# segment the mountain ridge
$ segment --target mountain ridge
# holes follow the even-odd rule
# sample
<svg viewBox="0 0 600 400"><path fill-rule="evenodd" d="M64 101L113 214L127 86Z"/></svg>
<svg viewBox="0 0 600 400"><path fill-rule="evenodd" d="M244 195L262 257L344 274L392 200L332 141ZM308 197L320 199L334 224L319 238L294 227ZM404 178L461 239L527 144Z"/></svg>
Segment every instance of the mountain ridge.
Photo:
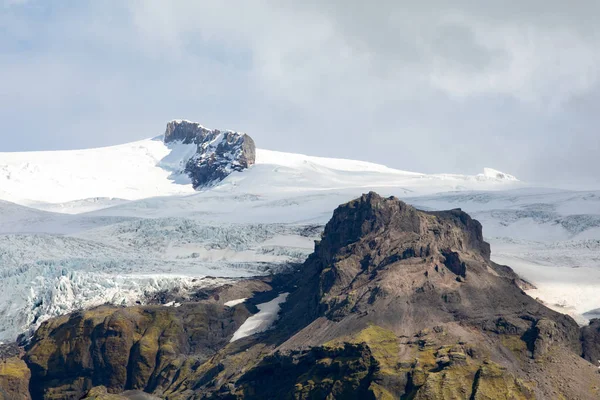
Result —
<svg viewBox="0 0 600 400"><path fill-rule="evenodd" d="M124 308L107 306L48 321L35 335L25 358L32 371L31 389L34 399L64 398L67 392L75 399L89 391L90 400L107 391L116 394L126 390L142 390L167 399L361 398L470 399L595 398L600 394L600 379L595 366L585 360L595 356L598 348L595 324L583 337L574 319L551 310L527 296L518 286L514 271L491 262L489 245L483 240L481 224L459 209L439 212L421 212L393 197L385 198L371 192L337 208L307 261L289 273L255 283L248 281L202 292L179 308L148 306ZM273 298L283 291L291 292L273 329L229 343L235 329L253 310L253 305ZM208 315L229 320L232 311L241 317L233 325L212 324L222 345L207 345L203 321ZM186 332L198 332L201 336L192 336L196 347L186 347ZM106 368L119 372L109 379L102 371ZM233 309L224 304L241 298L251 298L243 303L236 300ZM161 334L149 334L156 323ZM66 369L81 373L60 375ZM98 334L85 334L90 329Z"/></svg>
<svg viewBox="0 0 600 400"><path fill-rule="evenodd" d="M375 177L379 186L438 186L440 190L449 185L455 188L462 186L481 189L499 187L517 183L482 174L472 176L452 174L422 174L403 171L368 162L309 156L258 149L253 157L253 141L248 135L234 131L210 129L189 121L175 120L168 123L166 131L162 136L130 143L93 149L72 150L45 152L0 153L0 199L26 205L43 207L43 203L58 204L97 198L112 198L136 200L154 197L192 194L204 184L220 180L233 171L245 171L225 185L236 184L242 177L264 186L276 183L277 187L281 186L275 170L279 168L284 175L300 176L301 189L313 180L317 188L349 187L359 187ZM224 138L223 147L219 150L219 144L208 145L220 135ZM261 170L250 173L247 168L255 162L260 165L253 168ZM352 172L358 178L355 183L343 171ZM324 172L319 180L314 174L318 171ZM208 177L202 177L203 171L208 171ZM231 153L233 158L224 157ZM293 182L286 178L288 185ZM103 207L99 201L97 207ZM196 181L189 177L196 176Z"/></svg>
<svg viewBox="0 0 600 400"><path fill-rule="evenodd" d="M310 239L317 237L336 206L370 190L409 199L410 203L432 210L463 206L485 222L487 239L503 245L495 254L501 263L519 267L518 272L537 287L534 293L554 309L576 316L581 324L587 323L591 311L599 308L594 291L600 284L596 256L585 240L596 237L600 219L597 194L560 192L555 195L527 195L507 190L527 184L465 175L430 175L397 170L373 163L317 157L256 149L256 164L240 172L234 172L215 185L196 191L185 170L185 162L198 151L198 144L164 143L164 134L159 138L103 149L49 153L0 154L0 165L9 166L10 180L0 172L0 198L9 198L27 209L0 202L0 231L9 234L0 241L1 274L12 277L0 283L0 341L9 341L33 328L44 319L70 311L75 307L107 301L131 305L146 300L145 292L159 290L181 282L185 291L190 281L210 274L228 278L278 270L288 262L303 261L311 250ZM218 242L205 237L217 227L230 236L217 235ZM575 241L568 250L559 242L566 239ZM89 253L81 252L82 241L72 239L84 238ZM115 281L126 296L115 294ZM131 253L138 246L144 249L144 254ZM64 240L43 235L65 235ZM70 301L72 295L83 303ZM112 254L105 249L120 249ZM255 234L260 240L248 239ZM40 297L46 301L39 307Z"/></svg>

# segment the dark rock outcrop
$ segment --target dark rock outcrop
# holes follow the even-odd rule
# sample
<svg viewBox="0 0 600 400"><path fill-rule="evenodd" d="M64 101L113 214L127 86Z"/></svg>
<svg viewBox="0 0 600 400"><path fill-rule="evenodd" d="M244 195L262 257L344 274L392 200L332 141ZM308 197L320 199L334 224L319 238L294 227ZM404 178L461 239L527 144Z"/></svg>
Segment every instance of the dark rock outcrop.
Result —
<svg viewBox="0 0 600 400"><path fill-rule="evenodd" d="M128 390L139 390L151 392L159 392L169 385L188 355L192 355L196 363L201 363L226 344L228 339L250 314L245 306L230 308L210 302L192 304L185 304L178 308L154 306L124 308L105 306L59 318L45 323L40 327L28 349L25 359L32 373L31 394L34 399L80 399L88 391L97 386L105 386L112 394Z"/></svg>
<svg viewBox="0 0 600 400"><path fill-rule="evenodd" d="M241 398L258 400L267 399L324 399L329 398L354 400L371 399L375 398L370 388L373 377L379 366L368 347L362 344L346 344L342 347L337 348L327 347L317 347L306 350L287 352L278 352L265 358L240 379L237 383L239 387L236 392Z"/></svg>
<svg viewBox="0 0 600 400"><path fill-rule="evenodd" d="M582 355L585 359L589 361L595 365L600 365L600 319L592 319L588 326L582 328L582 334L581 338L582 342Z"/></svg>
<svg viewBox="0 0 600 400"><path fill-rule="evenodd" d="M246 134L230 131L211 130L192 122L183 120L168 122L164 136L164 140L167 144L177 142L187 144L193 144L197 146L197 152L186 163L184 172L190 176L194 188L206 186L219 182L235 171L242 171L255 163L255 145L253 139Z"/></svg>

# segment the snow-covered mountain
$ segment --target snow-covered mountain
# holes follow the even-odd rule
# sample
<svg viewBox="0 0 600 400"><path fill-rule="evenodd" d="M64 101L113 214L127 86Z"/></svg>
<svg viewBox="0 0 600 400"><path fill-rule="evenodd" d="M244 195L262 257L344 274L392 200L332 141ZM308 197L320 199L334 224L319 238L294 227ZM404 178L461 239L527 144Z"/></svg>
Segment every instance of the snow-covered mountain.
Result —
<svg viewBox="0 0 600 400"><path fill-rule="evenodd" d="M312 251L313 243L336 206L370 190L399 197L424 209L462 208L481 220L496 260L510 265L539 288L531 293L557 308L582 318L585 313L600 308L600 300L592 293L600 288L600 262L598 255L600 232L600 192L572 192L529 188L513 176L487 168L479 175L429 174L402 171L367 162L315 157L256 149L254 165L226 170L229 174L215 184L195 191L186 167L190 160L202 159L200 142L160 137L119 146L73 151L15 153L0 153L0 333L0 341L10 340L52 316L106 302L129 304L144 300L150 294L179 287L183 291L202 285L217 284L227 279L272 271L303 260ZM213 159L233 153L215 151L215 147L205 146Z"/></svg>
<svg viewBox="0 0 600 400"><path fill-rule="evenodd" d="M186 174L186 165L198 153L198 143L172 140L166 142L162 135L155 138L111 147L70 151L0 153L0 199L39 209L73 213L112 206L127 200L137 200L161 196L187 195L196 193L192 186L192 179ZM397 170L373 163L349 160L315 157L256 149L256 165L248 171L228 171L233 173L219 188L220 192L272 193L283 191L300 191L379 187L404 187L407 193L434 193L441 190L490 189L501 189L518 182L515 177L486 168L482 174L472 176L445 174L430 175ZM206 145L214 159L214 149Z"/></svg>

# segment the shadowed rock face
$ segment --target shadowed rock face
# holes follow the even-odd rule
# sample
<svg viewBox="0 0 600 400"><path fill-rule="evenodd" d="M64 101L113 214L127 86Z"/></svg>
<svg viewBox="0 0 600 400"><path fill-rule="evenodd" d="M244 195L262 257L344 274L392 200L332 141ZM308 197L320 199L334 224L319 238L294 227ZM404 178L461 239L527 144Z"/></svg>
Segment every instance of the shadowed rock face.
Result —
<svg viewBox="0 0 600 400"><path fill-rule="evenodd" d="M34 399L79 399L95 386L105 386L113 393L127 390L160 391L170 384L187 355L193 355L194 362L201 363L227 343L228 339L250 314L245 307L230 308L211 303L188 304L177 308L154 306L123 308L105 306L50 321L39 328L29 348L25 360L32 372L31 393Z"/></svg>
<svg viewBox="0 0 600 400"><path fill-rule="evenodd" d="M483 239L481 225L462 211L422 212L394 198L383 198L372 192L337 208L314 252L297 272L286 277L286 291L291 292L274 329L229 344L228 338L250 312L243 304L231 310L213 304L189 304L173 310L158 307L102 308L46 322L37 332L25 358L32 372L32 397L50 399L77 398L90 388L89 398L103 399L106 394L138 389L171 399L398 399L501 399L600 398L600 378L596 366L585 360L597 357L599 345L597 321L582 331L571 318L548 309L522 292L510 267L495 265L490 259L490 247ZM251 297L236 290L234 298Z"/></svg>
<svg viewBox="0 0 600 400"><path fill-rule="evenodd" d="M582 334L583 356L585 359L596 365L600 365L600 319L592 319L589 325L583 328L582 329Z"/></svg>
<svg viewBox="0 0 600 400"><path fill-rule="evenodd" d="M243 398L260 400L264 399L309 398L327 398L328 394L333 398L353 400L367 399L371 397L369 390L370 382L378 368L377 362L373 357L369 348L361 344L346 344L341 347L317 347L306 350L291 352L287 354L277 353L271 356L267 356L238 382ZM341 385L335 383L341 381L345 383Z"/></svg>
<svg viewBox="0 0 600 400"><path fill-rule="evenodd" d="M185 167L185 172L191 177L194 188L198 188L219 182L235 171L242 171L255 163L255 145L253 139L248 135L231 131L210 130L196 123L185 121L171 121L167 125L164 137L165 144L177 142L197 145L197 153L188 160Z"/></svg>

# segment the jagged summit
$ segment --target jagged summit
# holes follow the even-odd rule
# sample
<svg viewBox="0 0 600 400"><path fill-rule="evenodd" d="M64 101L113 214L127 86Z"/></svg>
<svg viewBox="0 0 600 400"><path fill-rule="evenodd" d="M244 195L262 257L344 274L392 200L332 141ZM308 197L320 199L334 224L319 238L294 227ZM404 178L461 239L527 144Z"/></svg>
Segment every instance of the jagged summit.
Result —
<svg viewBox="0 0 600 400"><path fill-rule="evenodd" d="M422 249L413 249L416 254L433 253L434 249L447 248L467 252L474 252L489 260L490 254L490 246L483 239L482 228L481 224L459 209L440 212L422 212L394 197L385 198L374 192L370 192L354 200L340 206L335 210L332 218L325 227L324 238L320 245L338 250L347 245L358 241L368 236L376 236L390 229L397 231L397 237L411 243L414 248L416 242L425 247ZM406 240L414 236L414 241ZM445 225L439 222L446 220Z"/></svg>
<svg viewBox="0 0 600 400"><path fill-rule="evenodd" d="M221 181L234 171L242 171L255 163L256 149L253 139L246 134L232 131L210 130L197 123L184 120L173 120L167 124L164 139L165 144L174 143L191 144L197 146L197 151L185 163L184 171L191 178L194 189Z"/></svg>
<svg viewBox="0 0 600 400"><path fill-rule="evenodd" d="M199 123L184 119L175 119L168 122L163 137L165 143L167 143L179 141L188 144L192 143L197 144L206 136L213 134L226 133L234 133L238 135L246 135L243 133L237 132L230 130L209 129Z"/></svg>

